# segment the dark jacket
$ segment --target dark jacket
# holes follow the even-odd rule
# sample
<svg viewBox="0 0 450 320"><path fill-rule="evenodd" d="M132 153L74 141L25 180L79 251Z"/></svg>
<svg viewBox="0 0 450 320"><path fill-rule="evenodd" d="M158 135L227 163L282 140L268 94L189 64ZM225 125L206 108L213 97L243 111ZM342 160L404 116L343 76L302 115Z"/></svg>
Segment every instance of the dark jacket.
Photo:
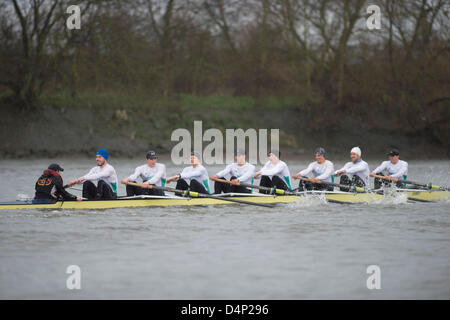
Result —
<svg viewBox="0 0 450 320"><path fill-rule="evenodd" d="M35 199L64 200L76 200L76 196L69 193L64 189L62 177L58 173L52 170L46 169L37 181L35 187L36 192L35 195Z"/></svg>

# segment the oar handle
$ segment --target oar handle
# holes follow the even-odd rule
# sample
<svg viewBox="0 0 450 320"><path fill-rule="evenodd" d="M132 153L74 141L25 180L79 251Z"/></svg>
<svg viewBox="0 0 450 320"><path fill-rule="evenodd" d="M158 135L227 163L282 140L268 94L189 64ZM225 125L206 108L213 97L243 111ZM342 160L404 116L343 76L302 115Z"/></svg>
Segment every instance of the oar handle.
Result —
<svg viewBox="0 0 450 320"><path fill-rule="evenodd" d="M372 174L372 177L381 179L391 181L397 182L400 179L392 177L388 178L389 177L374 174L373 176Z"/></svg>

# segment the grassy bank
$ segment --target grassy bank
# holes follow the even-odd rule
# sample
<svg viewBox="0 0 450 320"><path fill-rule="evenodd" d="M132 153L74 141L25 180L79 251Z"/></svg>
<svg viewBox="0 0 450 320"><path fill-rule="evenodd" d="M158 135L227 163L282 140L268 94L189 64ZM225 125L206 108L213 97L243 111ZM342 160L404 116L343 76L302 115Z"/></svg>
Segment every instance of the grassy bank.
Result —
<svg viewBox="0 0 450 320"><path fill-rule="evenodd" d="M98 94L86 92L73 96L68 91L42 95L35 110L24 111L10 103L4 93L0 105L0 133L4 138L0 144L1 157L56 156L69 154L86 155L91 154L101 146L109 149L117 155L132 157L151 148L168 153L177 142L170 141L172 132L179 128L187 128L192 134L194 120L203 121L203 132L210 128L216 128L222 131L225 137L225 129L280 129L280 145L283 150L298 154L308 154L318 145L324 146L329 152L338 154L359 144L367 154L384 154L389 147L396 146L415 157L426 157L438 153L443 157L448 156L448 151L444 146L431 143L426 135L405 133L371 129L363 119L349 115L341 116L333 127L324 128L315 125L320 109L319 102L306 101L293 97L267 97L260 99L247 96L234 97L225 95L203 96L178 95L167 99L157 98L143 93L131 94L112 92ZM210 142L204 142L205 147Z"/></svg>
<svg viewBox="0 0 450 320"><path fill-rule="evenodd" d="M95 108L130 109L139 109L148 110L165 108L169 109L194 110L198 108L203 108L224 109L236 111L242 111L251 110L256 108L271 109L284 109L294 106L299 107L309 102L305 100L303 101L297 97L290 96L286 97L267 96L262 99L258 99L250 96L236 96L238 97L224 95L196 96L184 94L175 95L168 98L157 97L144 93L137 92L132 94L128 93L106 92L99 93L93 92L84 92L74 95L67 91L53 93L46 93L39 98L38 105L45 106L51 106L57 108L67 108L83 106Z"/></svg>

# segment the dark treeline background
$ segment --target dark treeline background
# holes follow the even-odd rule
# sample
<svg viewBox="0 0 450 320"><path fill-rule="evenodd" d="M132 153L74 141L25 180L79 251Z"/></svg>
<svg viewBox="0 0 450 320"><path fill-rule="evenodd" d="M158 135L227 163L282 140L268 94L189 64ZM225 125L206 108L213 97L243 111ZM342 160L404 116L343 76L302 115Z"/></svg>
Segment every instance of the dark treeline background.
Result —
<svg viewBox="0 0 450 320"><path fill-rule="evenodd" d="M115 94L123 97L144 96L168 99L181 95L201 97L252 97L256 108L264 105L268 99L285 99L291 108L295 108L308 115L307 128L333 129L345 117L359 118L367 130L387 130L404 134L425 134L432 142L449 147L450 93L450 1L446 0L322 0L138 0L80 1L81 15L81 30L70 30L66 27L67 7L74 3L64 0L7 0L0 3L0 98L21 110L39 110L43 97L62 93L74 99L83 95ZM368 30L366 23L368 6L373 4L381 7L381 30Z"/></svg>

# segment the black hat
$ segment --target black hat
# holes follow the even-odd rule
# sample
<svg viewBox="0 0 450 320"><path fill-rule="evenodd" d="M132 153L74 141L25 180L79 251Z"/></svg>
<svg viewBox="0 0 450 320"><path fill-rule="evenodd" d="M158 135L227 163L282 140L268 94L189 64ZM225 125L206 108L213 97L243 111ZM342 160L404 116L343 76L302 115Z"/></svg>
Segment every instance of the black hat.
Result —
<svg viewBox="0 0 450 320"><path fill-rule="evenodd" d="M386 155L392 156L396 156L400 155L399 150L397 149L393 149Z"/></svg>
<svg viewBox="0 0 450 320"><path fill-rule="evenodd" d="M59 166L60 165L53 163L55 164L52 164L47 168L54 171L61 171L61 172L65 170Z"/></svg>
<svg viewBox="0 0 450 320"><path fill-rule="evenodd" d="M317 154L324 156L325 156L325 149L321 147L319 147L315 150L314 154L316 155Z"/></svg>
<svg viewBox="0 0 450 320"><path fill-rule="evenodd" d="M146 158L149 159L153 159L157 158L156 152L154 151L148 151L146 155Z"/></svg>

